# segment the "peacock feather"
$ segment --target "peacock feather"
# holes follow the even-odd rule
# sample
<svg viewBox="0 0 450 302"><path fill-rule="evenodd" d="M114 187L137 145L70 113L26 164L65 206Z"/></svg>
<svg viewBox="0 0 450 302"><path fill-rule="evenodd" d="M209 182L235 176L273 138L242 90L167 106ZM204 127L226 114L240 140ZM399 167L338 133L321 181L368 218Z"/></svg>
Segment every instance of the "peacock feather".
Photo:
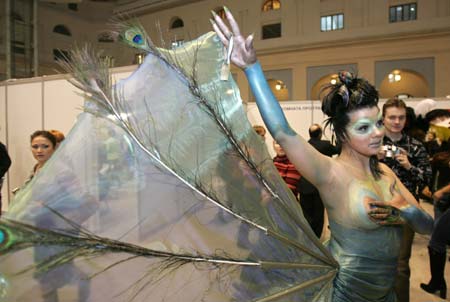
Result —
<svg viewBox="0 0 450 302"><path fill-rule="evenodd" d="M140 25L131 20L116 26L117 34L130 46L145 50L148 54L143 64L127 79L113 84L105 62L93 51L86 47L73 53L71 63L61 63L74 77L71 81L86 97L85 113L81 115L65 142L42 170L15 200L6 218L1 220L0 255L1 273L9 277L12 286L6 297L12 301L27 296L40 297L35 278L46 295L72 284L78 284L84 299L95 301L274 301L327 301L330 297L332 280L336 272L337 264L308 227L297 202L276 171L262 141L254 132L246 118L236 84L233 80L223 81L220 77L224 51L216 36L210 32L176 50L166 50L155 47ZM32 278L26 278L28 272L33 272Z"/></svg>
<svg viewBox="0 0 450 302"><path fill-rule="evenodd" d="M111 35L118 36L120 41L131 47L148 52L152 52L153 44L150 38L147 34L145 30L140 23L133 19L125 16L121 16L113 19L112 25L113 29Z"/></svg>

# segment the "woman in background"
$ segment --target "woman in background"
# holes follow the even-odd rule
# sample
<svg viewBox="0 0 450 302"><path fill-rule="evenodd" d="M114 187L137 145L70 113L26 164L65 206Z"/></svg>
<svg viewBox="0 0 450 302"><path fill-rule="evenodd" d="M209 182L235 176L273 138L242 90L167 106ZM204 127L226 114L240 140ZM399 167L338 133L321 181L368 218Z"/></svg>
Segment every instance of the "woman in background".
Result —
<svg viewBox="0 0 450 302"><path fill-rule="evenodd" d="M80 217L84 217L84 220L89 218L95 211L97 204L91 195L85 194L80 190L72 189L79 187L77 176L69 169L63 169L55 176L54 180L58 185L59 191L54 194L48 195L42 195L35 193L36 201L42 206L50 207L70 220L83 221ZM56 269L40 274L34 276L39 283L43 301L50 302L59 302L58 289L70 284L76 284L78 287L78 301L87 301L90 293L90 281L87 275L81 280L74 279L73 276L84 276L84 273L79 270L71 261ZM26 183L27 183L37 175L53 154L60 142L64 139L64 135L60 131L54 132L56 136L49 131L41 130L37 130L31 136L31 149L33 156L37 162L34 167L32 173ZM62 252L64 248L41 246L34 247L34 257L36 262L47 260L53 255ZM52 217L40 216L35 222L36 226L57 229L63 221L56 220ZM52 279L52 284L47 281Z"/></svg>
<svg viewBox="0 0 450 302"><path fill-rule="evenodd" d="M43 130L39 130L34 132L31 136L31 149L33 156L37 162L34 167L31 176L27 182L33 178L35 174L39 172L39 171L44 165L55 151L57 143L55 136L48 131Z"/></svg>

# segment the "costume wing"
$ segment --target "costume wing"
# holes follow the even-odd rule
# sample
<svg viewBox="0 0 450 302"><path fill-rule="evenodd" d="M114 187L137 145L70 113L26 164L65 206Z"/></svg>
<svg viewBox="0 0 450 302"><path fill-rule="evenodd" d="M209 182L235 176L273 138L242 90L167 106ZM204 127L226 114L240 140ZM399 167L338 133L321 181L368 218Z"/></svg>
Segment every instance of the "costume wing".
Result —
<svg viewBox="0 0 450 302"><path fill-rule="evenodd" d="M73 54L74 62L68 66L75 76L75 84L86 92L86 113L82 114L66 139L42 170L16 197L7 214L0 221L0 301L45 301L58 296L61 301L169 301L330 301L332 282L338 265L310 230L297 202L278 174L260 137L254 132L245 115L236 85L231 76L225 81L220 79L224 62L224 49L215 34L209 33L173 51L156 49L139 26L125 27L119 29L122 37L131 44L148 52L145 62L128 78L112 86L105 64L85 50Z"/></svg>

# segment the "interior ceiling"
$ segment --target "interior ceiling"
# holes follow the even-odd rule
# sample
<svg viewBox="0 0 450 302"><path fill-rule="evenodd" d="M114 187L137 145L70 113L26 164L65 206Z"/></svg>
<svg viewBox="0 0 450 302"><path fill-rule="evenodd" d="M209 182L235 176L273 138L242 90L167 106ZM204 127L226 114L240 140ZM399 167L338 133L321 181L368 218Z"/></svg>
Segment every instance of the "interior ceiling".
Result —
<svg viewBox="0 0 450 302"><path fill-rule="evenodd" d="M115 1L111 0L111 2L116 2L116 7L114 11L116 13L131 13L139 15L139 14L155 12L161 10L175 7L188 4L190 3L204 1L202 0L119 0Z"/></svg>
<svg viewBox="0 0 450 302"><path fill-rule="evenodd" d="M195 2L199 2L204 0L38 0L41 2L47 2L59 4L72 3L100 2L105 3L110 3L115 4L114 13L132 13L136 15L147 13L155 12L161 10L175 7Z"/></svg>

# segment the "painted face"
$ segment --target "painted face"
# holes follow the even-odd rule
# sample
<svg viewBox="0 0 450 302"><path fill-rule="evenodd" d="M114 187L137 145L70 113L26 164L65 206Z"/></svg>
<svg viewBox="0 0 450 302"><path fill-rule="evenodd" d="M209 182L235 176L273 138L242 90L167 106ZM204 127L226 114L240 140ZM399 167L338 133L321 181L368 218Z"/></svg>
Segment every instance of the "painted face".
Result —
<svg viewBox="0 0 450 302"><path fill-rule="evenodd" d="M53 146L51 141L46 138L42 136L37 136L32 140L31 144L31 148L33 156L37 161L41 165L45 163L50 157L53 154L54 150L54 146Z"/></svg>
<svg viewBox="0 0 450 302"><path fill-rule="evenodd" d="M383 120L387 131L391 133L401 133L401 132L405 126L406 120L406 112L405 108L390 107L385 110L385 115Z"/></svg>
<svg viewBox="0 0 450 302"><path fill-rule="evenodd" d="M285 151L284 150L278 143L274 141L273 144L274 151L275 151L278 156L282 157L286 155Z"/></svg>
<svg viewBox="0 0 450 302"><path fill-rule="evenodd" d="M349 125L347 127L347 131L349 139L348 142L353 149L359 153L368 156L375 155L381 146L384 133L384 129L383 120L378 107L372 107L370 108L365 108L351 112L349 115L350 119Z"/></svg>

